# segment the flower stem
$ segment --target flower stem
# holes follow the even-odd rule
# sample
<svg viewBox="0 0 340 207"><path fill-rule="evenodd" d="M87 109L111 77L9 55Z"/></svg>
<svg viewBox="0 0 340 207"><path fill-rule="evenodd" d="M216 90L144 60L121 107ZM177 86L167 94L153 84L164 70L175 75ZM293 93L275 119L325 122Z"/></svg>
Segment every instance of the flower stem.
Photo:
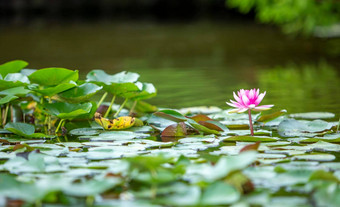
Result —
<svg viewBox="0 0 340 207"><path fill-rule="evenodd" d="M57 134L57 131L58 133L60 126L61 128L61 124L64 122L64 118L63 120L62 118L58 125L55 131L55 134Z"/></svg>
<svg viewBox="0 0 340 207"><path fill-rule="evenodd" d="M101 98L97 105L97 108L99 108L99 107L105 99L108 94L108 92L105 92Z"/></svg>
<svg viewBox="0 0 340 207"><path fill-rule="evenodd" d="M3 126L7 125L6 124L8 112L9 107L9 103L7 103L5 110L5 111L3 119Z"/></svg>
<svg viewBox="0 0 340 207"><path fill-rule="evenodd" d="M135 108L137 104L137 100L135 100L130 110L129 115L130 117L132 115Z"/></svg>
<svg viewBox="0 0 340 207"><path fill-rule="evenodd" d="M128 99L127 97L121 105L119 109L114 115L114 117L117 117L122 109L123 109L124 105L127 103Z"/></svg>
<svg viewBox="0 0 340 207"><path fill-rule="evenodd" d="M248 109L249 123L250 128L251 136L254 136L253 124L252 123L251 111L252 110Z"/></svg>
<svg viewBox="0 0 340 207"><path fill-rule="evenodd" d="M116 97L116 95L114 95L109 106L109 107L106 112L104 116L105 119L109 114L111 110L111 109Z"/></svg>

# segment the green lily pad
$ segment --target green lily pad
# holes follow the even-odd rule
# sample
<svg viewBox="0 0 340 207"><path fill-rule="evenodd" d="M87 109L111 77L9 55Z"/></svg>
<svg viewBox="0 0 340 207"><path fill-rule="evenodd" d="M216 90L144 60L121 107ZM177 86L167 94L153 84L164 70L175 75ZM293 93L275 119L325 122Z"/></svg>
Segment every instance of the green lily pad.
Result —
<svg viewBox="0 0 340 207"><path fill-rule="evenodd" d="M287 110L283 109L285 110L278 111L270 114L265 115L261 115L256 121L256 122L260 122L265 123L273 120L283 115L283 114L287 113Z"/></svg>
<svg viewBox="0 0 340 207"><path fill-rule="evenodd" d="M54 86L44 86L42 87L35 84L30 85L29 88L30 89L41 94L45 96L51 97L59 93L63 92L72 88L76 87L76 83L72 81L68 83L62 83L58 85Z"/></svg>
<svg viewBox="0 0 340 207"><path fill-rule="evenodd" d="M0 105L8 103L12 101L13 100L18 99L18 97L16 96L10 95L8 95L2 98L0 98Z"/></svg>
<svg viewBox="0 0 340 207"><path fill-rule="evenodd" d="M162 109L164 110L159 110L159 111L154 113L155 116L157 116L173 121L178 122L182 122L187 120L187 118L177 111L176 110L166 109Z"/></svg>
<svg viewBox="0 0 340 207"><path fill-rule="evenodd" d="M60 84L67 83L71 81L75 82L76 81L78 80L78 72L77 70L75 71L63 68L44 68L46 69L41 69L36 71L30 75L28 76L29 80L33 83L36 83L42 86L56 86Z"/></svg>
<svg viewBox="0 0 340 207"><path fill-rule="evenodd" d="M14 60L5 63L1 65L0 66L0 75L3 77L10 73L17 73L19 72L29 64L25 61L21 60Z"/></svg>
<svg viewBox="0 0 340 207"><path fill-rule="evenodd" d="M200 203L203 205L208 205L206 206L215 205L224 205L231 204L239 200L241 196L239 192L232 186L226 183L222 182L215 182L207 187L203 193L201 199Z"/></svg>
<svg viewBox="0 0 340 207"><path fill-rule="evenodd" d="M287 120L283 120L278 126L278 129L277 129L280 136L285 137L292 137L308 135L308 133L322 132L323 131L330 129L333 125L325 121L319 120L315 120L307 122L304 122L298 121L294 119L285 119Z"/></svg>
<svg viewBox="0 0 340 207"><path fill-rule="evenodd" d="M288 116L294 118L311 119L328 119L336 117L334 113L326 112L309 112L307 113L299 113L291 114Z"/></svg>
<svg viewBox="0 0 340 207"><path fill-rule="evenodd" d="M71 103L78 103L83 102L88 100L99 91L104 87L100 86L95 85L97 84L89 83L84 83L84 84L72 88L57 95L60 100L65 101Z"/></svg>
<svg viewBox="0 0 340 207"><path fill-rule="evenodd" d="M220 131L219 131L212 129L209 128L198 123L191 119L189 119L187 120L190 125L194 128L206 134L214 134L219 135L221 134Z"/></svg>
<svg viewBox="0 0 340 207"><path fill-rule="evenodd" d="M314 153L312 154L296 155L294 157L295 159L302 160L321 161L331 161L335 159L336 158L335 156L331 154L321 153Z"/></svg>
<svg viewBox="0 0 340 207"><path fill-rule="evenodd" d="M0 95L6 95L19 96L23 96L29 93L31 91L27 89L25 89L22 85L21 87L17 87L11 88L4 90L0 91Z"/></svg>
<svg viewBox="0 0 340 207"><path fill-rule="evenodd" d="M69 134L77 136L80 136L85 135L90 136L99 134L99 130L98 129L90 128L76 128L78 129L74 129L69 132Z"/></svg>
<svg viewBox="0 0 340 207"><path fill-rule="evenodd" d="M134 84L138 87L139 90L133 90L122 93L121 96L125 98L129 98L130 99L139 101L140 100L148 99L157 95L157 91L153 84L149 83L144 83L138 82Z"/></svg>
<svg viewBox="0 0 340 207"><path fill-rule="evenodd" d="M44 104L44 106L47 110L47 114L48 113L57 117L61 119L74 119L79 117L90 113L92 108L92 103L74 104L69 103L65 103L57 102L59 103Z"/></svg>
<svg viewBox="0 0 340 207"><path fill-rule="evenodd" d="M29 84L29 81L27 77L19 73L9 73L3 80L0 75L0 90L5 90L11 88L22 86L27 86L25 85Z"/></svg>
<svg viewBox="0 0 340 207"><path fill-rule="evenodd" d="M264 142L274 142L280 139L273 137L262 137L246 136L231 136L233 137L229 137L225 139L222 140L225 142L232 142L236 141L247 142L259 142L257 141Z"/></svg>
<svg viewBox="0 0 340 207"><path fill-rule="evenodd" d="M111 83L126 83L130 82L132 83L137 81L139 77L140 76L136 73L129 72L123 71L119 73L112 75L107 74L107 73L102 70L91 70L87 75L87 82L91 82L100 83L108 85L111 85Z"/></svg>
<svg viewBox="0 0 340 207"><path fill-rule="evenodd" d="M23 137L32 138L37 138L52 137L41 133L33 133L35 132L35 128L33 125L25 123L15 122L17 123L10 123L6 124L5 129L13 133Z"/></svg>

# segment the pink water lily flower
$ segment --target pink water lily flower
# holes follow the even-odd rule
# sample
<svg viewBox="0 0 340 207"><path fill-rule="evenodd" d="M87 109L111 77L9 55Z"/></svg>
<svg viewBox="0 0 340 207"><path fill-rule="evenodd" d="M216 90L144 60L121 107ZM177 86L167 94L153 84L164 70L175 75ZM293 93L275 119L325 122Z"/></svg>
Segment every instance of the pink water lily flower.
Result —
<svg viewBox="0 0 340 207"><path fill-rule="evenodd" d="M274 105L265 105L259 106L260 103L264 97L266 93L266 92L259 94L259 89L255 89L247 90L242 89L239 91L237 96L234 91L233 94L236 101L231 100L230 99L231 103L227 102L226 103L231 106L237 108L230 111L228 112L231 113L236 113L234 112L241 113L247 111L248 111L249 122L249 126L252 137L254 133L251 115L251 110L256 111L262 111L271 109Z"/></svg>
<svg viewBox="0 0 340 207"><path fill-rule="evenodd" d="M237 108L230 111L228 112L231 113L236 113L234 112L240 113L244 112L250 109L250 110L257 111L262 111L271 109L274 105L265 105L259 106L260 103L264 97L266 93L267 92L261 93L259 93L259 89L255 89L247 90L241 89L241 90L237 92L237 96L234 91L233 94L236 101L230 100L231 103L227 102L226 103L231 106Z"/></svg>

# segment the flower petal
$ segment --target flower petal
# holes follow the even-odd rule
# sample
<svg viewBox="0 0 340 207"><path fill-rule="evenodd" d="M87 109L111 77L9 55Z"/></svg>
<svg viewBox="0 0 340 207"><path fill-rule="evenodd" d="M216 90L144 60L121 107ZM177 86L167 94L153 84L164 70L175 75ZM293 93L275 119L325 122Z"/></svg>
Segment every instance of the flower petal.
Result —
<svg viewBox="0 0 340 207"><path fill-rule="evenodd" d="M234 91L233 94L233 95L235 99L238 103L242 103L242 102L241 98L236 95Z"/></svg>
<svg viewBox="0 0 340 207"><path fill-rule="evenodd" d="M247 96L245 95L242 96L243 105L246 107L249 105L249 100Z"/></svg>
<svg viewBox="0 0 340 207"><path fill-rule="evenodd" d="M273 105L264 105L262 106L258 106L251 110L259 112L260 111L270 110L272 106L275 106Z"/></svg>
<svg viewBox="0 0 340 207"><path fill-rule="evenodd" d="M229 104L227 105L237 108L239 107L237 106L236 105L232 103L226 102L226 104Z"/></svg>
<svg viewBox="0 0 340 207"><path fill-rule="evenodd" d="M242 108L244 109L239 109L237 113L242 113L248 110L247 108Z"/></svg>
<svg viewBox="0 0 340 207"><path fill-rule="evenodd" d="M256 106L261 102L264 97L266 93L266 90L265 92L260 94L257 98L254 103Z"/></svg>

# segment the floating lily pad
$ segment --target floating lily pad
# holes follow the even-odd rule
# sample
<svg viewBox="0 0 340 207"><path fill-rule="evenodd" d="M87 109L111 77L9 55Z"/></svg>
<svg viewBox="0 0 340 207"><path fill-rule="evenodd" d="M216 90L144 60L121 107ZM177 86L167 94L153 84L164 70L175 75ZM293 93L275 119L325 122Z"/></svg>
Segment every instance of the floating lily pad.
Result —
<svg viewBox="0 0 340 207"><path fill-rule="evenodd" d="M290 114L289 116L293 118L312 119L328 119L336 117L334 113L326 112L309 112L307 113L300 113Z"/></svg>
<svg viewBox="0 0 340 207"><path fill-rule="evenodd" d="M293 157L296 159L303 160L320 161L331 161L335 159L335 156L331 154L321 153L315 153L313 154L296 155Z"/></svg>
<svg viewBox="0 0 340 207"><path fill-rule="evenodd" d="M309 133L322 132L322 131L330 129L333 125L325 121L320 120L316 120L308 122L304 122L298 121L294 119L286 119L279 124L278 128L278 132L280 136L285 137L290 137L303 136Z"/></svg>
<svg viewBox="0 0 340 207"><path fill-rule="evenodd" d="M262 137L246 136L231 136L233 137L228 137L224 139L223 140L223 141L228 142L240 141L243 142L259 142L257 141L264 142L274 142L280 139L272 137Z"/></svg>
<svg viewBox="0 0 340 207"><path fill-rule="evenodd" d="M89 128L76 128L78 129L74 129L69 132L72 135L79 136L83 135L87 135L92 136L90 135L95 135L99 134L99 131L97 129Z"/></svg>
<svg viewBox="0 0 340 207"><path fill-rule="evenodd" d="M183 122L179 122L178 124L174 124L169 126L162 131L161 136L164 137L182 137L186 136L187 132L185 123Z"/></svg>
<svg viewBox="0 0 340 207"><path fill-rule="evenodd" d="M5 129L13 133L23 137L34 138L39 138L50 137L50 136L40 133L34 133L35 131L35 127L32 125L25 123L15 122L17 123L10 123L6 124Z"/></svg>

